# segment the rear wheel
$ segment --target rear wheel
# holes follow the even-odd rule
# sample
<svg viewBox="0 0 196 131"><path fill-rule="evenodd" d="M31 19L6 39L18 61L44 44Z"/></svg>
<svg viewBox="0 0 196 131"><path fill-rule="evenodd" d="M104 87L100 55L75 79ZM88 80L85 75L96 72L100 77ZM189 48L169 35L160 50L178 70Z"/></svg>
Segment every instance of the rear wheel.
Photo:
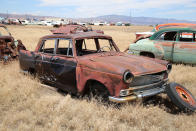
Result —
<svg viewBox="0 0 196 131"><path fill-rule="evenodd" d="M179 84L175 83L171 83L170 86L166 87L166 92L168 96L175 105L180 109L185 112L192 112L196 110L196 101L194 97L191 93L190 91L189 91L184 87Z"/></svg>

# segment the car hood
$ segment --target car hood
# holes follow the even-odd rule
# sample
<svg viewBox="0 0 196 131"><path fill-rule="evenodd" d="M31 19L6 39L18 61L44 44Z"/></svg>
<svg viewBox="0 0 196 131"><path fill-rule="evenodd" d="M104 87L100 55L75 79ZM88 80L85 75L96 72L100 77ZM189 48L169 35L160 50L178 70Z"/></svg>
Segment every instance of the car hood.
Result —
<svg viewBox="0 0 196 131"><path fill-rule="evenodd" d="M79 60L79 64L83 67L93 69L99 71L122 75L126 70L130 70L135 76L147 74L150 74L160 72L167 70L166 66L167 62L161 60L153 59L145 57L138 56L126 54L127 53L103 53L100 55L94 55L81 57Z"/></svg>

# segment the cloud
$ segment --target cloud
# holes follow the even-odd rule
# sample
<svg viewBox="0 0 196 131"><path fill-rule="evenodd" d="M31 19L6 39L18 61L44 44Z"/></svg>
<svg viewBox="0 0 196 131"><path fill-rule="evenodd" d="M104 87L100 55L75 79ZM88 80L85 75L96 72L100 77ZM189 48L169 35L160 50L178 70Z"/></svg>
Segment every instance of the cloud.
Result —
<svg viewBox="0 0 196 131"><path fill-rule="evenodd" d="M151 9L163 9L167 10L167 8L176 7L181 7L185 8L196 7L195 0L98 0L100 1L94 0L71 0L73 1L67 0L40 0L40 6L54 7L68 8L73 7L75 8L71 11L67 12L69 15L73 15L76 17L89 17L102 15L107 14L124 14L128 15L130 10L130 9L143 11L143 12L147 11Z"/></svg>

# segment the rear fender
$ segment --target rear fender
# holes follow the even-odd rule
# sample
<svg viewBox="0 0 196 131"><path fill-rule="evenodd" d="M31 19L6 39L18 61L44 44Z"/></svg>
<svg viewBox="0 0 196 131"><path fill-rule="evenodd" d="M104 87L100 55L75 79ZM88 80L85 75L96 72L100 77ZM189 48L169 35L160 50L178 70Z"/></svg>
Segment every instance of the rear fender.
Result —
<svg viewBox="0 0 196 131"><path fill-rule="evenodd" d="M20 50L19 53L19 61L21 69L27 71L31 68L32 69L36 68L35 67L35 62L34 64L35 59L34 61L35 56L34 52L33 52L26 50Z"/></svg>

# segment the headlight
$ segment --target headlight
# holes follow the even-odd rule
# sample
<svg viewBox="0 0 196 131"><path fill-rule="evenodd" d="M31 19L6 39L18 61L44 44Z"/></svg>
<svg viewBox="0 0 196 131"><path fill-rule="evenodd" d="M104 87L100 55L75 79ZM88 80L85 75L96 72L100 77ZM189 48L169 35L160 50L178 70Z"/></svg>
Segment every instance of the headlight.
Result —
<svg viewBox="0 0 196 131"><path fill-rule="evenodd" d="M119 95L121 96L125 96L129 95L129 91L127 90L121 90Z"/></svg>
<svg viewBox="0 0 196 131"><path fill-rule="evenodd" d="M124 82L128 84L132 82L134 75L129 71L125 71L124 76L123 74L123 78Z"/></svg>
<svg viewBox="0 0 196 131"><path fill-rule="evenodd" d="M170 64L167 64L167 73L171 73L170 72L172 68L172 64L168 63Z"/></svg>

